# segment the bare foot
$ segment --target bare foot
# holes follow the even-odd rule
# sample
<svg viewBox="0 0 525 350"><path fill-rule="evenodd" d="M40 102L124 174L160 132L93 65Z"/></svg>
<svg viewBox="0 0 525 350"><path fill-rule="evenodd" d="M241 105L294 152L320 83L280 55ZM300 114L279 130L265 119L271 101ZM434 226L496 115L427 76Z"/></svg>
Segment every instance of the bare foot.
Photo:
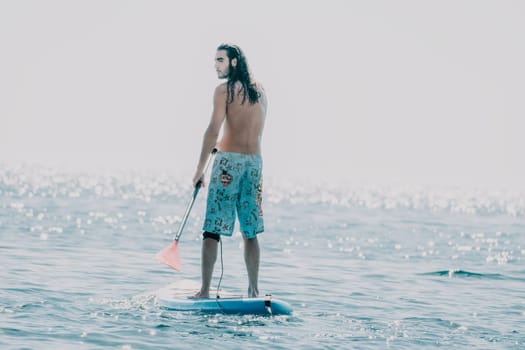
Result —
<svg viewBox="0 0 525 350"><path fill-rule="evenodd" d="M249 287L248 290L248 297L253 298L258 297L259 293L258 289L257 288L253 288Z"/></svg>
<svg viewBox="0 0 525 350"><path fill-rule="evenodd" d="M201 290L189 297L192 299L209 298L209 292L204 292Z"/></svg>

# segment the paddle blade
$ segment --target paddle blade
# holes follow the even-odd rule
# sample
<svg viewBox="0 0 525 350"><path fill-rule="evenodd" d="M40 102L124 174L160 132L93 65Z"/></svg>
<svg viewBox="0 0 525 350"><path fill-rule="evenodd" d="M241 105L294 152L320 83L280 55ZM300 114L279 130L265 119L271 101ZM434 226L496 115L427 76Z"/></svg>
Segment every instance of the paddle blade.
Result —
<svg viewBox="0 0 525 350"><path fill-rule="evenodd" d="M155 258L159 262L164 263L176 270L180 271L181 264L180 259L178 248L178 241L174 240L171 244L156 254Z"/></svg>

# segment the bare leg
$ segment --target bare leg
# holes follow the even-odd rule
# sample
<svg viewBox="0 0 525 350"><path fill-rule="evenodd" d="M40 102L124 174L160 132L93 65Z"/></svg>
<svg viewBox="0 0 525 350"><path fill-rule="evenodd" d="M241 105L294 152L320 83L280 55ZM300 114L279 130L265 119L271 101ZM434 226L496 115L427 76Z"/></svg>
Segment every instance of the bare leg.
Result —
<svg viewBox="0 0 525 350"><path fill-rule="evenodd" d="M209 298L209 293L210 285L213 273L214 265L216 261L217 256L217 252L218 242L214 239L208 238L204 238L202 246L201 268L202 278L202 283L200 291L194 296L197 298Z"/></svg>
<svg viewBox="0 0 525 350"><path fill-rule="evenodd" d="M258 288L258 278L260 255L260 251L258 242L257 237L249 239L244 239L244 257L249 279L248 296L251 297L257 297L259 293Z"/></svg>

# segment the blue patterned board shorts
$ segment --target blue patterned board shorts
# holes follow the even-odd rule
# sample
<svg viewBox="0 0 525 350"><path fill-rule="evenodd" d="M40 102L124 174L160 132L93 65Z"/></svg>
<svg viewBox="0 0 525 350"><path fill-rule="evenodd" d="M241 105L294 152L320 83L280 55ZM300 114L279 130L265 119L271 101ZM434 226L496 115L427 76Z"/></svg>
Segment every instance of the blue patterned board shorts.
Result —
<svg viewBox="0 0 525 350"><path fill-rule="evenodd" d="M206 213L203 227L203 231L231 237L234 229L236 214L240 225L240 230L245 238L253 238L264 230L262 204L262 157L258 155L218 151L215 157L211 174L208 192Z"/></svg>

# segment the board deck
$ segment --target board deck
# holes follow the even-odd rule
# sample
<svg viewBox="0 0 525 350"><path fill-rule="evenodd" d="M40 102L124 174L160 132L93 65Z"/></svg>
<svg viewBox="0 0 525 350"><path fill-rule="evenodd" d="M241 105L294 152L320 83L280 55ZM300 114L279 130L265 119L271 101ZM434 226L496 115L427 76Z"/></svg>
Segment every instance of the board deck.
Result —
<svg viewBox="0 0 525 350"><path fill-rule="evenodd" d="M290 305L284 301L274 298L270 295L254 298L249 298L238 295L228 293L221 290L218 299L214 292L210 298L192 298L198 289L200 285L194 281L181 281L169 285L161 289L157 293L157 300L159 305L167 309L179 311L190 311L206 313L243 314L266 315L288 315L292 313L292 309Z"/></svg>

